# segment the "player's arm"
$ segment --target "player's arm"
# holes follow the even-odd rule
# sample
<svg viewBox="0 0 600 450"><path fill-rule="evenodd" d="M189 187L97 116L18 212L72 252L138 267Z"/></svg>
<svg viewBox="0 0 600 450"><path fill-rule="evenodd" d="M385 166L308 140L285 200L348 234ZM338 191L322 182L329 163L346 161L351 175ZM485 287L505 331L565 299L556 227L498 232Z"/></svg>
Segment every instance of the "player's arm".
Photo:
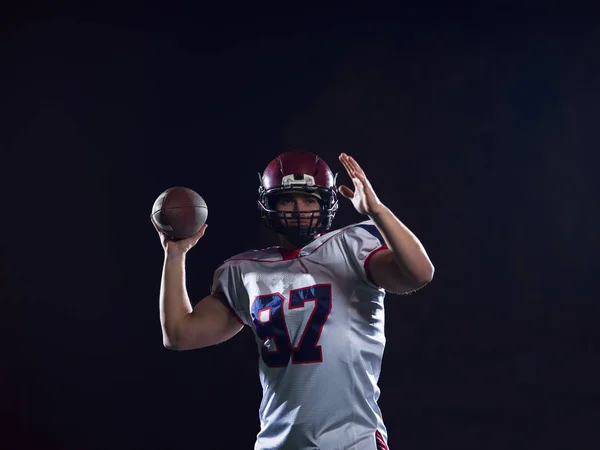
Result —
<svg viewBox="0 0 600 450"><path fill-rule="evenodd" d="M170 339L165 342L165 346L170 349L177 350L190 350L218 344L226 341L234 336L244 327L222 302L216 295L210 294L200 301L194 308L192 312L185 315L177 325L172 343Z"/></svg>
<svg viewBox="0 0 600 450"><path fill-rule="evenodd" d="M434 272L434 268L423 246L414 234L387 208L383 208L370 216L386 242L388 248L375 253L370 260L368 270L373 282L387 291L397 293L404 293L416 290L424 286L432 280Z"/></svg>
<svg viewBox="0 0 600 450"><path fill-rule="evenodd" d="M354 190L344 185L339 186L339 192L345 197L351 200L357 211L361 214L368 215L372 220L388 246L388 250L383 250L373 254L368 266L369 273L373 281L387 291L401 293L418 289L431 281L434 273L434 268L425 250L417 238L378 198L364 171L358 164L355 159L342 152L339 158L347 171L354 185Z"/></svg>
<svg viewBox="0 0 600 450"><path fill-rule="evenodd" d="M193 309L189 299L185 281L186 277L185 268L187 252L196 245L199 240L204 234L208 225L204 224L197 234L189 238L178 241L171 240L154 224L158 232L164 252L164 257L159 300L160 317L163 339L163 343L166 348L177 350L189 350L218 344L231 338L241 330L242 326L215 294L211 294L203 299Z"/></svg>
<svg viewBox="0 0 600 450"><path fill-rule="evenodd" d="M189 299L185 283L185 253L175 252L166 252L163 269L160 296L160 315L164 347L175 350L190 350L218 344L231 338L241 330L242 326L236 318L215 294L211 294L204 298L193 308Z"/></svg>

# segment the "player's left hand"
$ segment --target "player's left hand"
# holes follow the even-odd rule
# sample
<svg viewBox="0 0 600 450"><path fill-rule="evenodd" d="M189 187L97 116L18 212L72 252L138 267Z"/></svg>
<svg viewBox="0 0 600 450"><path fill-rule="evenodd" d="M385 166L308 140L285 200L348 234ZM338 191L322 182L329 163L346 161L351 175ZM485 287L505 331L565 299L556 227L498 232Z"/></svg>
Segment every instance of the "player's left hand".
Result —
<svg viewBox="0 0 600 450"><path fill-rule="evenodd" d="M376 194L364 172L355 159L345 153L340 153L339 160L343 165L352 181L354 186L354 191L345 185L340 185L338 189L339 193L345 197L351 200L358 213L370 216L375 215L382 211L385 207Z"/></svg>

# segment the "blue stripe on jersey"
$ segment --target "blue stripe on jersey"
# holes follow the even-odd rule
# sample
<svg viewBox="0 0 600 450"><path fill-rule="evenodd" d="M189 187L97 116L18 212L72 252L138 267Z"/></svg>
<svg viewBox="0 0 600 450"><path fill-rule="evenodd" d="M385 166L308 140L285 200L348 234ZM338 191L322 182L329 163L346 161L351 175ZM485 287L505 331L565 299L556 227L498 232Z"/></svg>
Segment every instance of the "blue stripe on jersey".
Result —
<svg viewBox="0 0 600 450"><path fill-rule="evenodd" d="M360 224L356 226L363 228L379 240L382 245L386 243L383 237L375 225Z"/></svg>

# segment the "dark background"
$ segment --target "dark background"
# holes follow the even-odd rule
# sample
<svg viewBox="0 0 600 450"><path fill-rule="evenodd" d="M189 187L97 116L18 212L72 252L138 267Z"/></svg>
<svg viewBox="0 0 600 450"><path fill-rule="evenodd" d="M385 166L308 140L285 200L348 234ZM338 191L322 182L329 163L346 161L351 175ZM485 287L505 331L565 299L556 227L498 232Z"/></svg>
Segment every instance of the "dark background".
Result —
<svg viewBox="0 0 600 450"><path fill-rule="evenodd" d="M598 245L595 177L599 137L600 89L600 22L591 11L496 6L468 4L442 8L362 9L302 8L292 3L268 10L180 6L40 8L26 2L3 10L0 38L0 134L2 193L0 260L2 363L0 378L0 449L251 449L257 432L260 395L255 344L249 329L219 347L176 353L163 348L157 306L163 252L148 216L155 197L171 185L185 185L198 191L209 204L209 230L188 258L188 289L195 302L208 294L213 271L223 260L237 252L273 243L260 224L256 205L259 172L278 154L291 148L317 152L349 183L336 157L343 151L353 155L365 169L379 196L421 239L436 268L434 282L413 296L387 296L387 345L380 382L382 407L391 449L596 449L600 416L598 302L592 286ZM334 229L362 219L345 200L334 223Z"/></svg>

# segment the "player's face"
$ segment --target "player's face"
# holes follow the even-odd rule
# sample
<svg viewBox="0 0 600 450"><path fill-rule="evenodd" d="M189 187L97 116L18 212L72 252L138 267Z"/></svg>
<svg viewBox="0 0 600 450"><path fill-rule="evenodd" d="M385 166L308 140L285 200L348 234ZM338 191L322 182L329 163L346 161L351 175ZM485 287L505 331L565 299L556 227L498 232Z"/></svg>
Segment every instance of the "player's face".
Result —
<svg viewBox="0 0 600 450"><path fill-rule="evenodd" d="M285 213L286 219L281 218L283 225L291 226L312 227L317 226L318 218L320 214L320 205L319 201L316 197L306 194L298 193L282 195L276 203L276 209ZM299 213L300 223L298 223L298 215L294 213Z"/></svg>

